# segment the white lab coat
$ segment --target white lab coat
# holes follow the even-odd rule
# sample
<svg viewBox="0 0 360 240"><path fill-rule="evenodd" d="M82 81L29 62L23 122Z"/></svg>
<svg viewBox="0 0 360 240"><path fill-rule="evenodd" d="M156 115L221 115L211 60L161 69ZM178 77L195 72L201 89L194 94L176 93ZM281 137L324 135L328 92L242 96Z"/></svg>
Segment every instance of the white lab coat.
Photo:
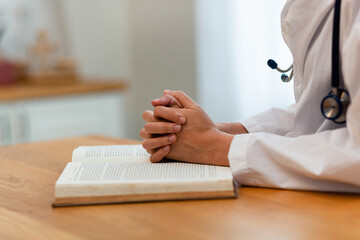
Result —
<svg viewBox="0 0 360 240"><path fill-rule="evenodd" d="M341 14L341 55L343 79L342 84L349 92L352 100L347 112L347 123L339 125L323 118L320 109L321 99L331 91L331 55L334 0L288 0L283 10L281 17L282 30L284 39L291 51L294 59L294 87L296 103L287 110L273 109L267 111L242 122L250 133L235 136L231 144L228 156L231 169L236 180L241 184L254 186L321 191L333 191L360 192L360 0L343 0Z"/></svg>

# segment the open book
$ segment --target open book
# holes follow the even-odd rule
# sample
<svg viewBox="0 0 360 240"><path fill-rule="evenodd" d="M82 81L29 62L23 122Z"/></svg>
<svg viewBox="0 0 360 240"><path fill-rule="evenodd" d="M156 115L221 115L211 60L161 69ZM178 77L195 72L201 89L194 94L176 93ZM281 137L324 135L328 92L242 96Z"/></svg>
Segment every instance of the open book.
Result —
<svg viewBox="0 0 360 240"><path fill-rule="evenodd" d="M55 200L52 206L62 206L130 202L171 200L192 199L225 198L233 198L237 196L233 181L232 173L228 167L222 167L206 165L167 161L159 163L151 163L149 159L149 154L143 149L141 145L116 145L112 146L89 146L76 148L73 153L72 162L68 163L55 185Z"/></svg>

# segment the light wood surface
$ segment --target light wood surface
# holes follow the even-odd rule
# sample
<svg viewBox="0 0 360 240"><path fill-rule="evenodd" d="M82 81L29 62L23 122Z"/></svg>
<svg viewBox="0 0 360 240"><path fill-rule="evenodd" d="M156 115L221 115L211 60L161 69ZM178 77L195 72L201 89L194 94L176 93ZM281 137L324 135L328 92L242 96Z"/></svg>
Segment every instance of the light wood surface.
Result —
<svg viewBox="0 0 360 240"><path fill-rule="evenodd" d="M73 149L79 145L131 144L137 142L99 137L84 137L39 143L35 143L12 146L0 147L0 239L278 239L360 239L360 199L358 195L290 191L244 187L240 189L238 199L159 202L58 208L51 207L54 195L54 183L71 157Z"/></svg>
<svg viewBox="0 0 360 240"><path fill-rule="evenodd" d="M80 82L65 84L44 85L30 84L23 84L4 86L0 87L0 101L14 101L18 100L40 98L66 95L81 94L108 91L122 90L125 88L125 84L120 82L84 82L78 81Z"/></svg>

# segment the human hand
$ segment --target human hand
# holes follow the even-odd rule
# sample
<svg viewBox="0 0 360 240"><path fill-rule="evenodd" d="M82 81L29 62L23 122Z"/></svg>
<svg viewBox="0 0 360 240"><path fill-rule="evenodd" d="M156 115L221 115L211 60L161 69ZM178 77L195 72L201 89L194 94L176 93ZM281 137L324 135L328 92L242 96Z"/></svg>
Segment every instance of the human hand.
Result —
<svg viewBox="0 0 360 240"><path fill-rule="evenodd" d="M181 114L177 113L171 109L164 106L181 107L182 106L177 99L170 95L166 95L166 89L163 96L152 101L152 105L158 107L152 111L148 110L143 113L143 118L146 122L144 128L140 131L140 135L144 140L143 145L146 150L151 154L152 154L151 159L156 159L156 160L164 158L170 150L170 144L176 142L177 138L176 133L181 132L181 124L184 124L186 121L185 117Z"/></svg>
<svg viewBox="0 0 360 240"><path fill-rule="evenodd" d="M172 143L172 146L167 155L168 158L181 161L200 163L227 166L229 165L227 155L233 136L229 134L219 131L216 126L204 111L190 98L182 92L174 91L168 91L167 93L177 99L183 108L173 107L168 108L169 112L172 109L172 113L176 113L184 115L186 119L186 122L183 126L181 132L177 133L177 142ZM162 118L167 117L168 112L162 111L164 106L158 106L153 110L158 112L157 117ZM143 146L148 149L150 139L145 139L143 142ZM159 161L162 159L152 155L150 161L155 162ZM153 143L162 141L156 138L155 139L151 139Z"/></svg>
<svg viewBox="0 0 360 240"><path fill-rule="evenodd" d="M239 122L235 122L231 123L216 123L216 126L220 131L235 135L238 134L243 134L248 133L247 129ZM181 103L174 97L168 94L171 90L164 90L164 94L162 97L155 99L151 102L154 107L159 106L176 106L182 108Z"/></svg>

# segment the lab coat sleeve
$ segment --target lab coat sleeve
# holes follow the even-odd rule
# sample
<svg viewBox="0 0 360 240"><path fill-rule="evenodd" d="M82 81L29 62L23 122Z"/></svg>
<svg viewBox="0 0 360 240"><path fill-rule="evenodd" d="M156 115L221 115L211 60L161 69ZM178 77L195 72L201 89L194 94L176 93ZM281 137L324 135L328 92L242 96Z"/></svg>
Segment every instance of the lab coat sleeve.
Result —
<svg viewBox="0 0 360 240"><path fill-rule="evenodd" d="M352 100L347 112L347 122L346 127L297 137L289 137L263 132L257 132L235 136L231 144L228 156L231 169L235 178L240 184L265 187L306 190L329 191L360 192L360 66L360 13L353 19L354 23L346 23L352 28L347 28L343 36L342 53L342 66L344 81Z"/></svg>
<svg viewBox="0 0 360 240"><path fill-rule="evenodd" d="M283 136L292 132L294 119L294 115L296 104L294 104L287 109L273 108L268 110L248 119L240 122L246 128L248 132L252 133L259 132L265 132Z"/></svg>
<svg viewBox="0 0 360 240"><path fill-rule="evenodd" d="M235 136L231 144L228 157L231 169L235 179L239 183L245 185L289 189L323 191L331 191L360 192L360 149L359 144L354 142L349 136L348 129L344 128L331 131L326 131L318 134L301 136L296 138L287 137L266 133L254 133L239 135Z"/></svg>

